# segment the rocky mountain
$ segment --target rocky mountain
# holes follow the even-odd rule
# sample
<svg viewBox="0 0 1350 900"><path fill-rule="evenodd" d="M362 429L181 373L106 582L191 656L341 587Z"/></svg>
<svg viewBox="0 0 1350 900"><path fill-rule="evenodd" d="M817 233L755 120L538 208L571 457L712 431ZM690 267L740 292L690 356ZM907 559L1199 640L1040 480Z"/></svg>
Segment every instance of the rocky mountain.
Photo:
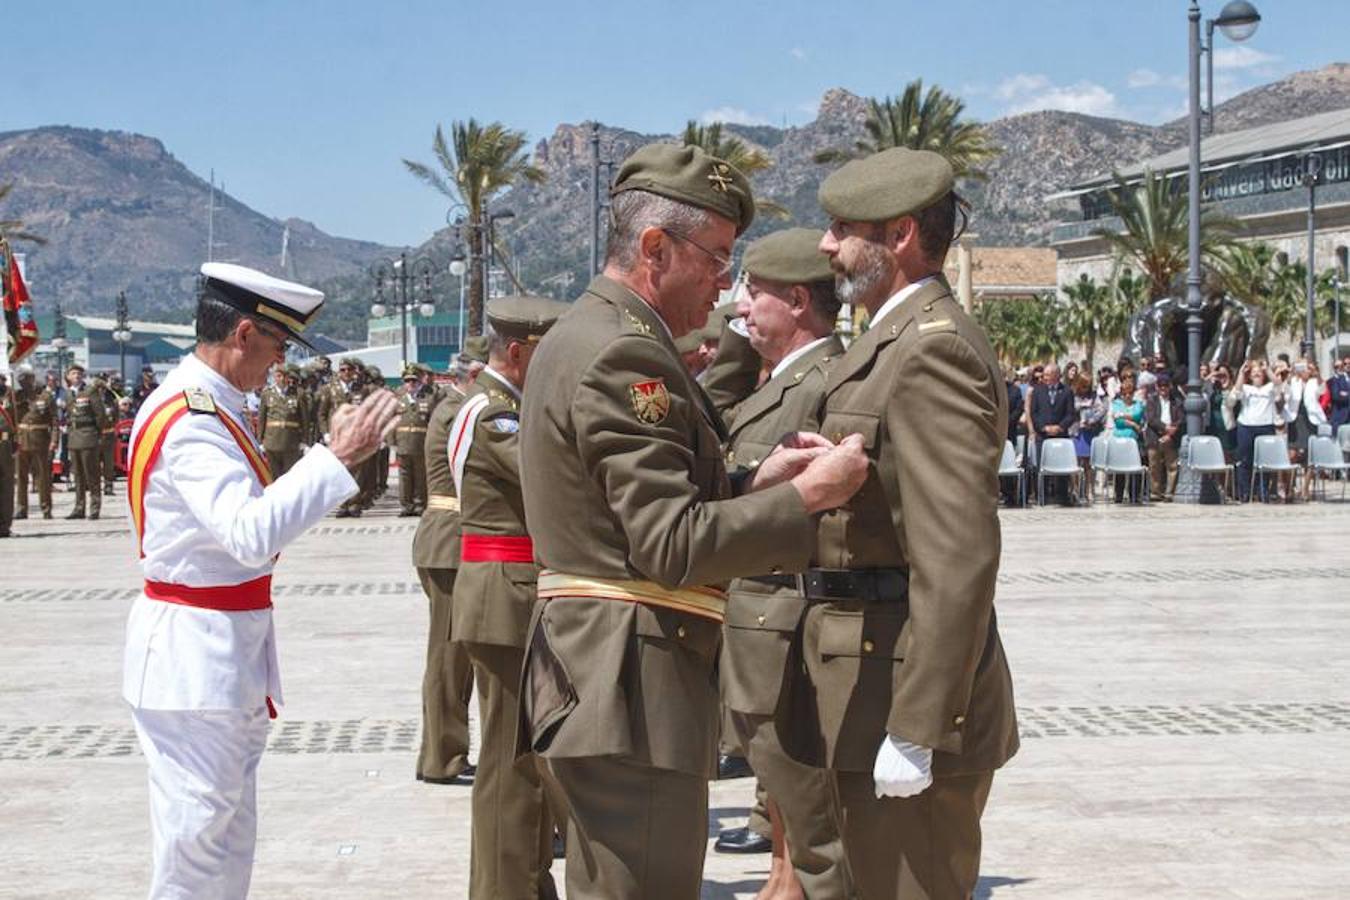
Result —
<svg viewBox="0 0 1350 900"><path fill-rule="evenodd" d="M19 217L51 242L30 250L29 265L40 299L56 299L71 311L107 311L120 288L143 300L145 315L186 318L193 274L204 252L209 186L152 138L122 133L54 127L0 134L0 182L16 181L15 189L0 207L0 218ZM989 181L961 186L975 208L971 230L987 245L1045 244L1053 225L1074 213L1070 205L1047 203L1045 197L1075 182L1181 145L1187 139L1184 120L1157 126L1049 110L1001 118L986 124L1003 153L988 165ZM493 209L516 214L499 225L498 245L517 262L526 288L570 296L584 279L589 257L591 125L562 124L534 147L534 162L548 174L544 184L522 186L495 200ZM321 285L333 299L325 322L334 336L361 339L371 291L365 271L370 261L398 249L327 235L305 221L271 219L218 192L215 226L217 255ZM729 130L766 153L775 165L755 178L756 192L788 208L794 224L823 224L814 195L828 170L811 159L822 148L849 146L864 133L867 101L840 88L825 93L814 121L791 128L729 126ZM1253 89L1218 106L1216 129L1229 131L1350 106L1350 64L1335 64ZM616 163L642 143L671 139L683 123L675 119L668 135L641 134L615 126L600 126L602 157ZM453 228L437 231L420 249L447 260L459 240ZM782 226L782 221L760 216L750 237ZM282 271L279 260L283 232L289 227L290 264ZM448 297L458 288L448 274L437 281L436 290Z"/></svg>
<svg viewBox="0 0 1350 900"><path fill-rule="evenodd" d="M189 311L194 276L206 252L211 185L171 155L160 141L142 135L68 127L48 127L0 134L0 181L15 183L0 218L21 217L29 230L48 238L44 246L23 246L29 280L44 303L58 301L70 312L108 312L119 289L135 298L137 317L169 317ZM390 249L368 242L336 238L299 219L278 220L262 215L217 188L215 195L214 256L282 274L281 255L283 236L289 228L287 273L317 282L357 272Z"/></svg>

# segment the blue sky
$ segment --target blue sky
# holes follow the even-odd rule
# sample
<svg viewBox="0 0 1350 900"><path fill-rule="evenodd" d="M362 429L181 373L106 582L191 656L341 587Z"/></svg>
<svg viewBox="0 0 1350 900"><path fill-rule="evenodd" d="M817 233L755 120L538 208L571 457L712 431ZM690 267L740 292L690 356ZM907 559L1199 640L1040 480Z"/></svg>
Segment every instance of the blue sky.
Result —
<svg viewBox="0 0 1350 900"><path fill-rule="evenodd" d="M349 2L345 0L132 0L122 3L46 1L7 15L3 55L6 87L0 130L59 124L133 131L153 136L202 177L213 167L229 193L267 215L305 217L331 233L395 244L420 242L445 222L445 202L403 172L401 157L428 159L435 123L465 118L499 119L539 140L561 123L592 119L649 132L677 130L689 118L780 124L810 121L822 92L837 85L864 96L898 93L915 76L960 94L978 119L1049 107L1159 123L1185 111L1186 0L968 2L717 2L656 0L641 2ZM1289 73L1349 59L1350 8L1343 0L1257 1L1266 17L1255 38L1239 46L1217 39L1216 92L1222 97ZM1222 3L1208 0L1204 14L1215 16Z"/></svg>

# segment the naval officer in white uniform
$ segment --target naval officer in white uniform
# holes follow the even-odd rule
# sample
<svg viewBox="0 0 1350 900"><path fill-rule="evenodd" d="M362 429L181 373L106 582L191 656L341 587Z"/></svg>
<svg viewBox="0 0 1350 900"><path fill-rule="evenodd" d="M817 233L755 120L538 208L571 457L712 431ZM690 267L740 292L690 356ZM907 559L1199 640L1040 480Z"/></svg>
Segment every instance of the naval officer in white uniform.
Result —
<svg viewBox="0 0 1350 900"><path fill-rule="evenodd" d="M263 387L270 367L282 363L288 342L299 341L323 304L321 292L240 266L210 263L203 266L196 321L197 347L143 403L133 427L128 492L145 581L144 593L134 601L127 626L123 688L148 765L153 844L152 898L242 898L248 894L256 836L256 772L266 742L269 716L282 699L271 610L270 580L277 553L358 489L348 470L373 453L396 422L397 400L385 390L334 417L329 446L314 446L289 472L274 481L243 413L245 392Z"/></svg>

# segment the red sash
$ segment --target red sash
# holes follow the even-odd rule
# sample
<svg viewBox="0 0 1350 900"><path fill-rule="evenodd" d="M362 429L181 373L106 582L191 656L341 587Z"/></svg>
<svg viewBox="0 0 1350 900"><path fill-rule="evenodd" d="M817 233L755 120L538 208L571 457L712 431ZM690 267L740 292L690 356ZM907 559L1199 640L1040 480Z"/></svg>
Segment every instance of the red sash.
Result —
<svg viewBox="0 0 1350 900"><path fill-rule="evenodd" d="M266 609L272 606L270 591L271 575L266 575L241 584L203 587L194 587L146 580L143 593L150 599L203 609L222 611L249 611Z"/></svg>
<svg viewBox="0 0 1350 900"><path fill-rule="evenodd" d="M532 539L528 536L496 536L465 534L461 535L461 562L479 562L530 563L534 562Z"/></svg>

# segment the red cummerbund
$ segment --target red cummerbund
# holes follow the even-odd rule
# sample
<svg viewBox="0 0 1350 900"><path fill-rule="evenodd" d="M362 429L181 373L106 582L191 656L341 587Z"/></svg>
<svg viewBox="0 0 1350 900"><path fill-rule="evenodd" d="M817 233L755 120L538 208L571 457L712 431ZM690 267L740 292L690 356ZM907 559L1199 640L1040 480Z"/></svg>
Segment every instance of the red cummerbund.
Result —
<svg viewBox="0 0 1350 900"><path fill-rule="evenodd" d="M146 580L143 593L150 599L198 608L222 611L249 611L266 609L272 606L270 592L271 574L241 584L204 587L194 587Z"/></svg>
<svg viewBox="0 0 1350 900"><path fill-rule="evenodd" d="M498 536L463 534L461 538L461 562L483 562L530 563L534 562L532 539L528 536Z"/></svg>

